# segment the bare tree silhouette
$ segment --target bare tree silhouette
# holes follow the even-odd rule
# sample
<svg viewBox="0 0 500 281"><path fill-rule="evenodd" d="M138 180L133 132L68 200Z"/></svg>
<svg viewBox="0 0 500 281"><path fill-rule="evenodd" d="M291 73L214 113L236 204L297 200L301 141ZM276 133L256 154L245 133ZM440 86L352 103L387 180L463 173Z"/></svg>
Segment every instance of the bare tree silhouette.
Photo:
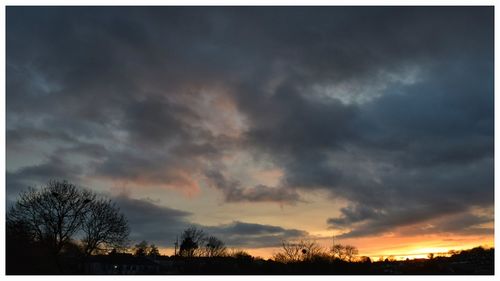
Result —
<svg viewBox="0 0 500 281"><path fill-rule="evenodd" d="M357 248L351 245L334 244L330 250L330 252L333 258L336 259L344 260L349 262L353 261L356 256L357 256L359 252Z"/></svg>
<svg viewBox="0 0 500 281"><path fill-rule="evenodd" d="M144 240L134 246L133 251L134 249L134 255L137 256L146 256L149 250L148 242Z"/></svg>
<svg viewBox="0 0 500 281"><path fill-rule="evenodd" d="M309 261L317 257L325 255L324 251L321 246L314 241L303 240L296 242L289 242L283 239L282 243L282 247L280 252L276 253L273 257L276 261L287 263L297 262L304 261Z"/></svg>
<svg viewBox="0 0 500 281"><path fill-rule="evenodd" d="M202 250L200 249L206 239L206 235L202 230L195 227L190 227L183 232L181 236L182 241L180 247L179 253L181 256L188 257L200 256Z"/></svg>
<svg viewBox="0 0 500 281"><path fill-rule="evenodd" d="M218 257L225 256L227 252L227 248L225 246L224 242L216 237L212 236L211 236L206 239L206 243L203 249L203 255L209 257Z"/></svg>
<svg viewBox="0 0 500 281"><path fill-rule="evenodd" d="M84 235L82 242L85 254L88 255L105 251L115 248L120 248L127 244L127 238L130 232L124 215L119 213L119 209L109 200L100 199L102 200L95 200L89 204L89 210L86 214L82 228Z"/></svg>
<svg viewBox="0 0 500 281"><path fill-rule="evenodd" d="M81 189L66 181L49 181L47 185L39 189L30 188L21 194L16 203L12 206L7 215L7 224L13 226L22 226L27 235L36 243L43 246L54 257L58 267L61 253L65 247L74 247L73 241L77 235L82 234L84 238L80 241L86 254L91 254L105 245L121 246L128 236L128 227L125 219L109 201L96 199L97 195L89 190Z"/></svg>
<svg viewBox="0 0 500 281"><path fill-rule="evenodd" d="M24 224L34 240L42 243L49 248L52 253L57 256L65 245L70 241L75 233L79 231L85 220L86 215L91 209L90 204L97 196L89 191L79 189L74 185L67 182L50 181L47 186L39 190L31 188L27 191L22 193L19 199L10 210L8 215L7 220L13 223L18 222Z"/></svg>
<svg viewBox="0 0 500 281"><path fill-rule="evenodd" d="M154 257L160 256L160 253L158 248L155 244L151 244L149 247L149 249L147 253L147 256Z"/></svg>

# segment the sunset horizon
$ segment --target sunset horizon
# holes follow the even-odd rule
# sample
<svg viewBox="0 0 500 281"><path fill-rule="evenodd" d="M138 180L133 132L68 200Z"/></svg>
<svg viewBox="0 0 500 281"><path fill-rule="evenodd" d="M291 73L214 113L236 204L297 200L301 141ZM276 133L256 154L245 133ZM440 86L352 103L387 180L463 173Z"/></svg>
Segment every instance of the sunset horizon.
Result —
<svg viewBox="0 0 500 281"><path fill-rule="evenodd" d="M206 257L248 254L286 264L316 258L326 263L370 261L425 259L443 256L457 258L459 252L479 247L488 254L494 249L494 6L312 6L298 7L221 6L53 7L7 6L6 11L6 185L7 224L16 237L26 237L55 256L53 267L63 271L59 259L69 250L93 258L121 252L140 257L146 250L163 256ZM112 241L89 238L99 219L105 209L114 221ZM69 211L62 211L68 202L74 202L73 217L64 219ZM297 247L297 257L287 257L287 247ZM45 213L55 214L52 222Z"/></svg>

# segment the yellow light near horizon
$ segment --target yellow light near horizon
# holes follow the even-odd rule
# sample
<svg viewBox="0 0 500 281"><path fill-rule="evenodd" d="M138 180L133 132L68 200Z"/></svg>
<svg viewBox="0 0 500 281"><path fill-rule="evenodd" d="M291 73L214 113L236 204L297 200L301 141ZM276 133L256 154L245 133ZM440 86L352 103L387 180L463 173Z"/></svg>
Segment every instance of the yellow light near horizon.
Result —
<svg viewBox="0 0 500 281"><path fill-rule="evenodd" d="M441 247L430 247L428 248L418 248L410 251L409 254L427 254L434 253L432 254L444 253L448 253L449 250L453 250L452 249Z"/></svg>
<svg viewBox="0 0 500 281"><path fill-rule="evenodd" d="M354 239L336 239L336 243L355 245L359 250L359 256L368 256L374 261L378 261L381 257L384 259L391 256L398 260L427 258L429 253L433 253L434 256L445 255L451 250L457 251L470 249L480 246L487 248L494 247L493 237L454 236L461 241L448 241L442 237L416 236L412 237L374 237ZM267 247L265 248L240 248L255 256L259 256L265 259L271 258L273 254L280 251L281 247ZM332 237L317 237L314 239L310 239L315 241L326 250L330 249L332 242ZM174 251L173 247L165 247L159 249L161 254L166 255L173 255Z"/></svg>

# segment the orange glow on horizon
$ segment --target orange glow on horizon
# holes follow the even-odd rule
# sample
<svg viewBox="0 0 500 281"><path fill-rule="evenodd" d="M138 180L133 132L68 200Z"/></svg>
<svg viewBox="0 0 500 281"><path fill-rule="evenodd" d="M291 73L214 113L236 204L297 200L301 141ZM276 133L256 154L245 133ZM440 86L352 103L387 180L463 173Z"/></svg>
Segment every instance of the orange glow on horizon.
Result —
<svg viewBox="0 0 500 281"><path fill-rule="evenodd" d="M451 250L465 250L480 246L489 248L494 246L493 236L448 236L426 235L420 236L388 236L370 237L354 239L345 239L337 242L344 244L350 244L358 247L360 256L368 256L373 260L377 260L381 257L385 258L392 256L397 259L404 259L427 258L428 253L439 254L443 255Z"/></svg>
<svg viewBox="0 0 500 281"><path fill-rule="evenodd" d="M344 240L335 242L337 243L355 245L359 250L358 256L366 256L370 257L372 261L377 261L381 258L384 259L389 257L393 257L397 260L428 258L428 253L432 253L436 256L446 256L450 250L465 250L480 246L487 248L494 247L493 237L469 237L465 236L455 237L453 241L447 238L439 238L437 237L425 240L426 237L418 236L413 237L374 237ZM264 259L272 258L273 254L279 252L280 247L269 247L265 248L237 248L247 252L255 257L260 257ZM329 238L323 238L316 240L324 249L328 249L331 245L331 237ZM174 255L174 248L160 248L160 253L164 255Z"/></svg>

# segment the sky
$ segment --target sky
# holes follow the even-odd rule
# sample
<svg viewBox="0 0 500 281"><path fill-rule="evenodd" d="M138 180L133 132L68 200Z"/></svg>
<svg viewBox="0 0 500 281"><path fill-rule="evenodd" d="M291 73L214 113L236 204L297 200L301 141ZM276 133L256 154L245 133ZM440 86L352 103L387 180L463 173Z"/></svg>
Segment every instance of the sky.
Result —
<svg viewBox="0 0 500 281"><path fill-rule="evenodd" d="M195 226L222 239L228 247L245 249L254 254L269 258L284 240L312 239L328 248L334 242L356 245L362 255L418 255L484 245L493 246L494 199L494 76L494 7L6 7L6 199L9 206L27 186L41 187L51 179L66 180L111 198L128 218L132 241L148 240L170 255L176 238L186 227Z"/></svg>

